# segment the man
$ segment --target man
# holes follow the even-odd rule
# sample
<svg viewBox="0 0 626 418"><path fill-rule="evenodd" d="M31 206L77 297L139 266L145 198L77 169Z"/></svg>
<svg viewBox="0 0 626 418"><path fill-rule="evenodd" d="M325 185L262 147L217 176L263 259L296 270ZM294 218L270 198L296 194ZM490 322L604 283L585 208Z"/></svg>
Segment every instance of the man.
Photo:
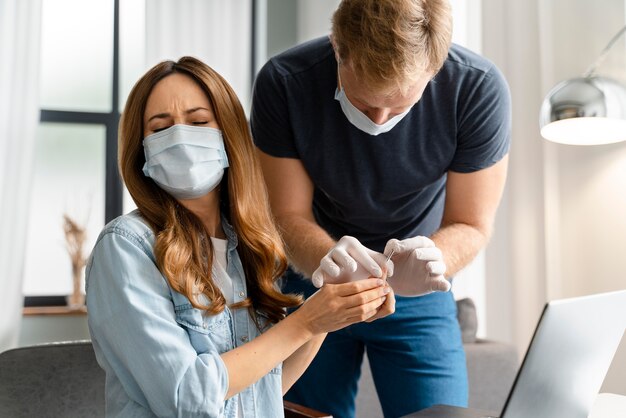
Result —
<svg viewBox="0 0 626 418"><path fill-rule="evenodd" d="M465 406L467 402L467 381L465 359L456 316L456 306L447 279L468 264L487 243L505 182L510 138L510 98L506 82L492 63L461 47L451 44L451 11L446 0L343 0L332 18L332 36L302 44L271 59L260 72L255 83L251 124L268 188L271 205L286 242L293 271L287 275L285 291L311 294L318 285L370 276L382 277L389 268L389 282L397 295L395 314L372 322L355 325L329 335L310 368L286 396L290 400L343 417L354 416L354 401L363 353L366 348L381 405L386 417L398 417L438 403ZM384 264L390 254L392 263Z"/></svg>

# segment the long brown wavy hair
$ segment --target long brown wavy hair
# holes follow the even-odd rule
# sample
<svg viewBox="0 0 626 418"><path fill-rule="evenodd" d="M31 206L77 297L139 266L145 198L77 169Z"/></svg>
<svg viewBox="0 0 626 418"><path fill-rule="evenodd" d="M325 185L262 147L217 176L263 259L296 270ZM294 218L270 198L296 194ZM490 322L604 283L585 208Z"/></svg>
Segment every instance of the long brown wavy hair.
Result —
<svg viewBox="0 0 626 418"><path fill-rule="evenodd" d="M174 73L186 74L196 81L209 98L217 121L222 131L230 167L226 171L220 186L220 211L232 225L238 238L238 250L246 278L248 298L233 305L232 309L246 307L252 311L260 311L274 323L285 317L285 308L297 306L303 300L300 296L282 294L278 289L277 281L286 270L287 262L283 244L271 216L267 193L255 152L248 124L242 107L234 91L224 78L207 65L194 57L183 57L178 62L164 61L151 68L134 86L128 98L120 121L118 150L119 164L121 175L142 216L155 232L156 240L154 251L158 268L174 290L186 296L196 308L206 310L208 314L216 314L223 311L226 305L225 297L212 279L213 247L201 220L141 172L145 159L142 142L144 129L143 123L146 104L151 91L160 80ZM206 305L200 304L196 295L200 291L211 301Z"/></svg>

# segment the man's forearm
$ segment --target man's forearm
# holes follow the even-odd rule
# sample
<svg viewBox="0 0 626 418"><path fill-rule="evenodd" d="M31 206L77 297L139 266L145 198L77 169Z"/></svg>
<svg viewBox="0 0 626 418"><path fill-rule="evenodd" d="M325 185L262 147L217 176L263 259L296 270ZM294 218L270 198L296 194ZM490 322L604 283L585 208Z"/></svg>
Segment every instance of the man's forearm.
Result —
<svg viewBox="0 0 626 418"><path fill-rule="evenodd" d="M433 234L431 238L442 252L446 266L446 277L452 277L471 262L476 256L486 245L489 239L490 234L479 229L471 225L460 223L454 223L443 227Z"/></svg>
<svg viewBox="0 0 626 418"><path fill-rule="evenodd" d="M310 220L299 215L284 215L277 218L277 222L282 233L283 238L287 246L289 261L294 268L305 276L310 278L312 274L319 266L320 261L333 246L335 242L314 220Z"/></svg>

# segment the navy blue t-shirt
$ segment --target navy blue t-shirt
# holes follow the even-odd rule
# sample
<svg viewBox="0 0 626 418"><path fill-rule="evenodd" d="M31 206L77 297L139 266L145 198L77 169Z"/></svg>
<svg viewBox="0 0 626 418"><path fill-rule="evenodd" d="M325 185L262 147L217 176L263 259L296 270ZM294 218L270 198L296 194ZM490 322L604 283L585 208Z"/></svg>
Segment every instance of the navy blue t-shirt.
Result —
<svg viewBox="0 0 626 418"><path fill-rule="evenodd" d="M427 86L421 98L406 116L389 132L374 136L364 133L349 122L334 97L337 86L337 62L328 38L324 37L302 44L273 58L264 65L255 82L251 115L251 127L255 143L260 150L274 157L295 158L301 160L314 185L313 211L318 223L335 239L347 234L356 237L364 246L381 252L389 238L403 239L419 235L429 236L440 227L444 207L446 175L448 171L467 173L486 168L496 163L508 153L510 142L510 94L505 80L496 67L487 60L464 48L453 44L441 70Z"/></svg>

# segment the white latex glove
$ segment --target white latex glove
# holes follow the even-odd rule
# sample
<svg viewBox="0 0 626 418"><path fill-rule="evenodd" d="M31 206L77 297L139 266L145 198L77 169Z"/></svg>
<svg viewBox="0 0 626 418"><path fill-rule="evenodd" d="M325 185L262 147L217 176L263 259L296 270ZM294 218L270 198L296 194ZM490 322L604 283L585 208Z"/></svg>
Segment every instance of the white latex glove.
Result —
<svg viewBox="0 0 626 418"><path fill-rule="evenodd" d="M312 274L312 281L313 285L319 288L325 283L341 283L359 280L371 277L382 277L383 273L382 269L385 266L388 272L393 272L393 265L391 261L386 264L386 257L382 254L371 250L361 244L356 238L349 236L343 236L329 251L321 260L320 265Z"/></svg>
<svg viewBox="0 0 626 418"><path fill-rule="evenodd" d="M432 240L423 236L419 236L403 240L391 239L386 243L384 254L393 254L392 258L395 268L388 276L388 281L397 296L420 296L437 291L450 291L451 284L444 276L446 268L441 251L437 248Z"/></svg>

